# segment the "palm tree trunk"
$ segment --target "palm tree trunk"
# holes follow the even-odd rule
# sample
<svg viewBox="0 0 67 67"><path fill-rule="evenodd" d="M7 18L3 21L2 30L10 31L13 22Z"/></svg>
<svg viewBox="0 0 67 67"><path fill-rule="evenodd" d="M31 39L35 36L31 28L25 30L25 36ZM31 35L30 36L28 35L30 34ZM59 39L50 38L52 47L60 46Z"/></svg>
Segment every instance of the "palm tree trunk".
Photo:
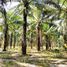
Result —
<svg viewBox="0 0 67 67"><path fill-rule="evenodd" d="M23 31L23 35L22 48L22 54L25 55L26 55L26 48L27 46L26 41L26 37L27 25L27 16L26 9L24 9L24 18Z"/></svg>
<svg viewBox="0 0 67 67"><path fill-rule="evenodd" d="M14 41L13 48L15 48L16 44L16 35L14 35Z"/></svg>
<svg viewBox="0 0 67 67"><path fill-rule="evenodd" d="M41 34L40 25L39 23L37 28L38 36L38 41L37 50L40 51L41 43L41 37L40 32Z"/></svg>
<svg viewBox="0 0 67 67"><path fill-rule="evenodd" d="M23 35L22 48L22 54L25 55L26 55L26 50L27 46L26 42L26 38L27 26L27 18L28 8L29 4L27 0L23 0L24 6L25 10L24 8L23 15L24 22L23 27Z"/></svg>
<svg viewBox="0 0 67 67"><path fill-rule="evenodd" d="M64 35L64 44L67 44L67 35Z"/></svg>
<svg viewBox="0 0 67 67"><path fill-rule="evenodd" d="M31 46L31 50L33 47L33 43L32 45L33 39L32 40L33 36L32 38L33 34L31 32L31 42L30 40Z"/></svg>
<svg viewBox="0 0 67 67"><path fill-rule="evenodd" d="M46 50L50 50L48 49L51 48L51 43L48 35L46 35Z"/></svg>
<svg viewBox="0 0 67 67"><path fill-rule="evenodd" d="M12 43L13 39L12 41L13 35L13 33L11 33L10 38L10 48L12 48Z"/></svg>
<svg viewBox="0 0 67 67"><path fill-rule="evenodd" d="M4 32L4 46L3 51L6 51L6 49L8 45L8 24L7 23L6 12L4 8L4 16L5 24L3 25L5 25L4 29L5 27Z"/></svg>

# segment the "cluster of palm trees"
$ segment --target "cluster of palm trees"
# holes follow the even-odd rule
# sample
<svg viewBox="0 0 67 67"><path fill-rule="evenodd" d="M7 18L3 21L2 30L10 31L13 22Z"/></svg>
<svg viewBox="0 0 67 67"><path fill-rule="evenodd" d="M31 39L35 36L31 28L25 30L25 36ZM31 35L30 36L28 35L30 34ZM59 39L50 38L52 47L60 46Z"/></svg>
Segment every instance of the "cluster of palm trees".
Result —
<svg viewBox="0 0 67 67"><path fill-rule="evenodd" d="M21 29L23 33L22 36L22 43L21 41L22 49L22 54L24 55L28 54L26 53L27 51L26 52L27 46L27 33L29 33L31 38L31 39L30 43L31 41L31 49L32 47L32 42L34 39L32 39L33 37L34 38L35 35L33 34L36 34L37 38L36 40L37 42L37 50L40 51L40 48L42 44L43 37L45 36L46 46L46 50L50 49L51 47L51 38L56 37L54 36L58 36L58 33L60 33L59 37L61 34L64 36L64 40L67 45L67 36L65 32L64 34L64 30L66 33L67 29L66 31L67 27L66 28L67 22L66 24L67 20L67 15L66 6L65 8L67 1L65 0L60 1L62 0L21 0L19 1L19 5L13 8L15 12L13 16L12 15L10 11L8 12L7 13L4 7L4 4L9 0L5 1L7 0L0 0L0 11L3 15L4 21L4 46L3 51L6 51L8 45L8 41L9 33L8 34L10 27L12 27L10 31L11 33L11 40L10 44L12 45L12 32L13 34L13 31L15 36L15 31L19 29L21 28L19 27L23 27L23 29ZM57 24L58 23L54 23L58 20L61 20L58 24L59 24L59 26L63 26L64 27L62 32L58 31L58 26ZM63 25L65 22L65 28ZM64 20L63 24L62 21L63 20ZM18 24L20 25L15 25ZM14 23L14 25L12 24ZM13 25L13 28L12 26ZM16 40L16 37L15 38Z"/></svg>

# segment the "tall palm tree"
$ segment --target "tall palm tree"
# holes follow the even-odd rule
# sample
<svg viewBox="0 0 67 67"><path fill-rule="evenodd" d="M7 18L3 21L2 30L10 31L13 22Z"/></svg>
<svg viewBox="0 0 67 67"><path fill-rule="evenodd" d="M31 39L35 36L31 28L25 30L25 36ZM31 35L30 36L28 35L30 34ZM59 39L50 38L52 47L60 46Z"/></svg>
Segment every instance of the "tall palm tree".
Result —
<svg viewBox="0 0 67 67"><path fill-rule="evenodd" d="M23 26L23 35L22 48L22 54L25 55L26 55L26 50L27 44L26 43L26 39L27 27L27 19L28 9L29 5L28 0L22 0L24 5L23 16L24 21Z"/></svg>
<svg viewBox="0 0 67 67"><path fill-rule="evenodd" d="M3 51L6 51L6 49L8 45L8 27L7 20L6 11L4 7L4 5L6 2L6 0L0 0L0 6L1 4L0 8L1 6L1 11L3 15L4 19L4 46Z"/></svg>

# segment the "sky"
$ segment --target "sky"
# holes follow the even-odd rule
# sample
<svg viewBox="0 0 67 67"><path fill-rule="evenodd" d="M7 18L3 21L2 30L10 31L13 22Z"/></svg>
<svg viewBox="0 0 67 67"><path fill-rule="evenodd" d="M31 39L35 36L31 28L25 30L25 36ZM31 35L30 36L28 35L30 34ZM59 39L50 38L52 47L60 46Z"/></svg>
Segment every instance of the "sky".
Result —
<svg viewBox="0 0 67 67"><path fill-rule="evenodd" d="M4 6L7 12L8 11L10 11L8 10L19 4L19 2L10 2L12 3L8 2L6 3L8 4L4 5Z"/></svg>

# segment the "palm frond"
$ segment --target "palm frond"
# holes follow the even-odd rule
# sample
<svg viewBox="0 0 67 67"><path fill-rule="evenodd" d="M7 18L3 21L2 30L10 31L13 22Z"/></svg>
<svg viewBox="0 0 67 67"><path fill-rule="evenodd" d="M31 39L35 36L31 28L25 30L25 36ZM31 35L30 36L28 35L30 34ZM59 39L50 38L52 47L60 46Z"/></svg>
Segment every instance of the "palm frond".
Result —
<svg viewBox="0 0 67 67"><path fill-rule="evenodd" d="M54 7L59 9L60 10L61 9L60 5L52 1L47 1L49 0L43 2L46 4L53 5Z"/></svg>

